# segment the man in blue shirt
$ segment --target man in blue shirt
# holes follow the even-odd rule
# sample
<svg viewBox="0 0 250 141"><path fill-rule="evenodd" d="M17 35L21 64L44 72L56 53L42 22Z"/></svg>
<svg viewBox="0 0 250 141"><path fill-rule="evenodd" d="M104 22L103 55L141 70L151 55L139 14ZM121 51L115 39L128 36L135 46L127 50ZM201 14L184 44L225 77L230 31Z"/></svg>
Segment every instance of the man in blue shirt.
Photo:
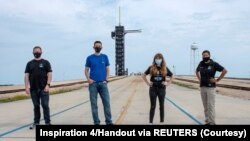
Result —
<svg viewBox="0 0 250 141"><path fill-rule="evenodd" d="M97 97L98 92L100 96L104 107L105 121L107 125L112 125L112 119L110 105L110 100L109 93L107 85L107 81L109 76L109 63L108 56L100 53L102 48L102 44L101 41L95 41L94 43L94 47L95 53L87 57L87 58L85 66L85 75L89 84L89 90L91 105L92 115L94 122L95 126L100 124L100 120L98 114Z"/></svg>

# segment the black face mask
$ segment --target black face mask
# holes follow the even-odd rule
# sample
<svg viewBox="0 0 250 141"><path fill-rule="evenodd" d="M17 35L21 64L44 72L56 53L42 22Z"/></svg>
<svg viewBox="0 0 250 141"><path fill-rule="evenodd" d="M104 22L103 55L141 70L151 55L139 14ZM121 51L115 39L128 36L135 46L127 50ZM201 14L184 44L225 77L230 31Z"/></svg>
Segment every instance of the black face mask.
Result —
<svg viewBox="0 0 250 141"><path fill-rule="evenodd" d="M35 58L40 58L42 53L33 53Z"/></svg>
<svg viewBox="0 0 250 141"><path fill-rule="evenodd" d="M100 53L100 52L102 48L96 47L94 48L96 53Z"/></svg>
<svg viewBox="0 0 250 141"><path fill-rule="evenodd" d="M210 60L210 57L204 57L203 60L203 62L208 62L206 61Z"/></svg>

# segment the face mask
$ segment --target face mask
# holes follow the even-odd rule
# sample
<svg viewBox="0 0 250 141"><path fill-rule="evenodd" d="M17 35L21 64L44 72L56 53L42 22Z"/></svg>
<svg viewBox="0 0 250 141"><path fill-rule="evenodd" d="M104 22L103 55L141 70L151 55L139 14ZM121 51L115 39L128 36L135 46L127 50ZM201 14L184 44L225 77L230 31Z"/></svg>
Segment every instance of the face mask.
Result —
<svg viewBox="0 0 250 141"><path fill-rule="evenodd" d="M96 47L94 48L96 53L100 53L100 52L102 48Z"/></svg>
<svg viewBox="0 0 250 141"><path fill-rule="evenodd" d="M162 61L162 59L155 59L155 63L159 66L161 65Z"/></svg>
<svg viewBox="0 0 250 141"><path fill-rule="evenodd" d="M40 53L36 52L38 53L33 53L35 58L40 58L42 53Z"/></svg>
<svg viewBox="0 0 250 141"><path fill-rule="evenodd" d="M206 61L210 60L210 57L204 57L203 60L203 62L208 62Z"/></svg>

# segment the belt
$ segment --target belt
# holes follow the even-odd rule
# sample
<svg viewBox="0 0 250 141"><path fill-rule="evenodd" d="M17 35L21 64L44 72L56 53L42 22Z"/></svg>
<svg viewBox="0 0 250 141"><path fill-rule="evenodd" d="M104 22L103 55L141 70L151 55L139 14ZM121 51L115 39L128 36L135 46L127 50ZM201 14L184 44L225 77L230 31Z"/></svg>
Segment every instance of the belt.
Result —
<svg viewBox="0 0 250 141"><path fill-rule="evenodd" d="M107 83L107 81L95 81L92 83Z"/></svg>

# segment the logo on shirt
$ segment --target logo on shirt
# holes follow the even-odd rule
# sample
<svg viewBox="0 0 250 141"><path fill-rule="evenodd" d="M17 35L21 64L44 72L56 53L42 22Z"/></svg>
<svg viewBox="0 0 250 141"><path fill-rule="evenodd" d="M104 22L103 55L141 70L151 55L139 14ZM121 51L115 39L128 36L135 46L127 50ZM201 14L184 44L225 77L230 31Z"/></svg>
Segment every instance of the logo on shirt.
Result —
<svg viewBox="0 0 250 141"><path fill-rule="evenodd" d="M213 68L210 66L208 66L208 70L211 70Z"/></svg>
<svg viewBox="0 0 250 141"><path fill-rule="evenodd" d="M105 64L104 58L102 56L101 61L102 62L100 63Z"/></svg>
<svg viewBox="0 0 250 141"><path fill-rule="evenodd" d="M39 64L39 68L43 68L45 66L42 64L43 63Z"/></svg>
<svg viewBox="0 0 250 141"><path fill-rule="evenodd" d="M155 81L162 81L162 77L161 76L158 76L154 77Z"/></svg>

